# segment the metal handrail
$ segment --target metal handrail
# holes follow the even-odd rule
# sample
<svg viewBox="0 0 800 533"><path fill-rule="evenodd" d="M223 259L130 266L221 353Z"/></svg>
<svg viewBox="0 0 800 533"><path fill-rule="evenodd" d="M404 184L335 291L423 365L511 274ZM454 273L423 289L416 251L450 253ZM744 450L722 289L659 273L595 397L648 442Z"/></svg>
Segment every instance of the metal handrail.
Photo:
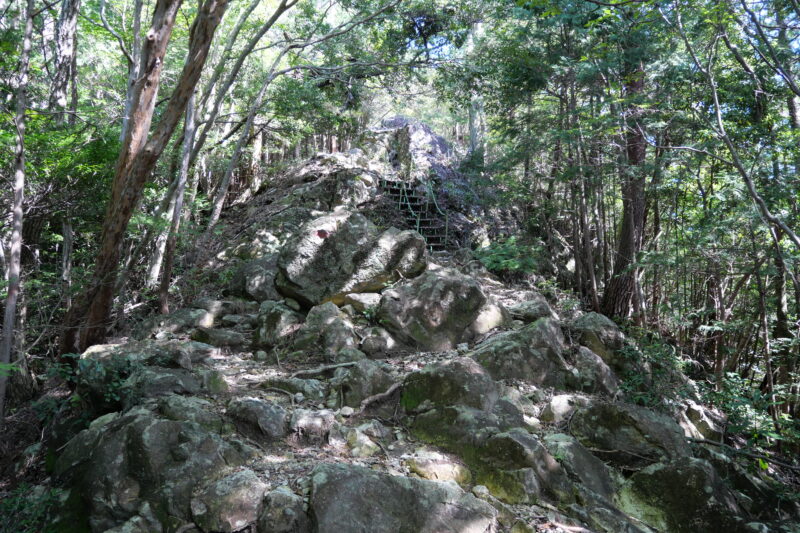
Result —
<svg viewBox="0 0 800 533"><path fill-rule="evenodd" d="M432 183L428 180L421 180L426 187L426 191L428 195L433 201L434 206L437 212L445 218L445 229L444 246L447 246L449 234L449 216L446 212L441 209L434 193Z"/></svg>

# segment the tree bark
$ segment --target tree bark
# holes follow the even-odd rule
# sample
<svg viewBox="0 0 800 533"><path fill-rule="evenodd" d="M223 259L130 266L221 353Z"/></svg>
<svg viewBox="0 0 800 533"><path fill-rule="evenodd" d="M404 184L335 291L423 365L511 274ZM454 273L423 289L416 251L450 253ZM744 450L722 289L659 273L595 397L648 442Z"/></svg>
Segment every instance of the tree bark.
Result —
<svg viewBox="0 0 800 533"><path fill-rule="evenodd" d="M174 260L175 251L183 206L183 201L189 170L189 163L194 139L195 127L194 95L191 96L187 104L185 115L185 124L184 139L179 179L176 190L176 197L165 252L165 256L159 293L160 301L160 310L162 314L169 314L169 308L168 293Z"/></svg>
<svg viewBox="0 0 800 533"><path fill-rule="evenodd" d="M619 244L614 263L613 275L606 288L601 306L604 314L614 317L625 318L635 311L641 312L643 303L636 298L638 281L637 270L634 265L642 246L645 220L645 178L642 168L646 155L646 140L637 120L642 111L634 102L630 102L625 117L625 152L627 166L624 173L622 189L623 211ZM644 67L640 63L627 73L623 80L626 98L634 99L644 91Z"/></svg>
<svg viewBox="0 0 800 533"><path fill-rule="evenodd" d="M34 0L27 0L23 40L19 63L19 71L16 92L16 111L14 121L16 132L12 218L12 231L8 261L8 285L3 324L3 335L0 344L0 363L6 365L10 363L14 338L17 301L20 292L21 256L23 220L23 207L25 180L25 115L27 108L27 92L34 10ZM0 372L0 427L3 427L6 391L8 378L5 372Z"/></svg>
<svg viewBox="0 0 800 533"><path fill-rule="evenodd" d="M69 85L75 76L74 70L76 65L77 21L80 8L80 0L62 0L61 10L57 24L55 39L56 49L55 64L49 101L49 109L57 114L54 118L58 124L64 124L66 120L68 104L68 94Z"/></svg>
<svg viewBox="0 0 800 533"><path fill-rule="evenodd" d="M109 320L122 244L128 222L141 199L145 183L176 127L202 72L215 31L227 7L227 0L205 0L192 26L188 54L182 73L160 121L148 140L147 135L150 128L164 57L180 0L158 0L154 14L153 22L142 51L141 76L137 81L132 115L124 146L117 163L110 202L106 214L93 276L88 289L84 294L80 305L76 305L68 317L60 348L62 353L73 351L81 352L87 347L104 340Z"/></svg>

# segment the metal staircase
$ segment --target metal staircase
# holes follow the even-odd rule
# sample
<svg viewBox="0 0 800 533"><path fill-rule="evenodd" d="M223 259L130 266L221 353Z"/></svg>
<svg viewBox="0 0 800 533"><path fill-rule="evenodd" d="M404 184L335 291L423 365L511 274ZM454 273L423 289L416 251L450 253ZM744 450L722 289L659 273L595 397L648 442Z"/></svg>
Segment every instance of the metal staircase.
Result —
<svg viewBox="0 0 800 533"><path fill-rule="evenodd" d="M386 196L397 205L398 209L403 215L408 226L414 229L423 236L430 251L441 251L447 249L449 233L449 218L446 212L442 210L438 204L430 182L421 182L425 188L425 192L420 192L418 188L413 188L405 181L380 178L379 183L381 189Z"/></svg>

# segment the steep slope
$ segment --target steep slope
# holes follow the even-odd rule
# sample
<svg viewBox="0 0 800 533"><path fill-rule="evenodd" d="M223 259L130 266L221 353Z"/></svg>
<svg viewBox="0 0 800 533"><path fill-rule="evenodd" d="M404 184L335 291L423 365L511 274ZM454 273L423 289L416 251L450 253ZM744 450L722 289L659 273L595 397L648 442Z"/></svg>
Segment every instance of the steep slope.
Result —
<svg viewBox="0 0 800 533"><path fill-rule="evenodd" d="M153 317L139 324L127 343L93 347L83 354L78 390L96 417L87 429L56 443L55 482L71 491L54 530L134 532L176 531L385 532L598 531L604 532L791 531L797 524L798 508L779 499L764 473L750 474L715 447L690 442L687 438L720 440L724 423L719 414L702 406L695 392L668 415L624 402L619 376L652 370L623 355L629 341L613 322L598 314L566 312L529 287L505 286L456 245L470 241L469 211L452 199L435 197L429 190L459 177L448 169L446 144L422 126L401 119L376 132L368 153L324 154L287 173L256 198L227 212L216 239L197 252L198 275L182 286L190 304L168 316ZM448 237L438 243L417 232L397 194L398 188L421 201L434 203L448 225Z"/></svg>

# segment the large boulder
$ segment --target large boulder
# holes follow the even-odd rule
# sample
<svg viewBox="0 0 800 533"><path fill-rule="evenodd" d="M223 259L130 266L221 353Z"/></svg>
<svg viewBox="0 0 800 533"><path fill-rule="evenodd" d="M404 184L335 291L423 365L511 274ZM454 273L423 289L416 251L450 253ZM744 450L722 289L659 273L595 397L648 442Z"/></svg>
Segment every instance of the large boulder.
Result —
<svg viewBox="0 0 800 533"><path fill-rule="evenodd" d="M381 234L371 222L363 216L345 211L338 211L308 222L299 233L283 247L278 262L278 274L275 279L276 287L281 294L295 299L308 307L329 301L341 305L348 293L373 292L380 290L387 284L403 277L412 277L420 273L426 266L426 251L424 238L416 232L399 230L391 228Z"/></svg>
<svg viewBox="0 0 800 533"><path fill-rule="evenodd" d="M621 489L616 500L620 508L659 532L670 533L718 532L731 533L752 531L741 519L742 512L734 496L708 462L697 458L683 457L671 462L654 464L634 474Z"/></svg>
<svg viewBox="0 0 800 533"><path fill-rule="evenodd" d="M257 320L257 328L254 334L253 345L259 348L271 348L287 342L301 327L304 321L304 316L280 302L268 300L262 302Z"/></svg>
<svg viewBox="0 0 800 533"><path fill-rule="evenodd" d="M203 486L204 479L214 476L229 467L242 464L253 455L253 450L241 444L233 445L195 423L163 419L143 408L137 408L104 424L96 424L71 439L56 462L54 474L61 483L78 491L93 531L104 531L120 525L138 514L145 503L151 506L156 516L191 521L191 501L193 492Z"/></svg>
<svg viewBox="0 0 800 533"><path fill-rule="evenodd" d="M278 268L278 253L271 253L259 258L247 261L240 265L234 273L228 289L231 294L259 302L267 300L280 300L281 296L277 291L274 283Z"/></svg>
<svg viewBox="0 0 800 533"><path fill-rule="evenodd" d="M194 497L191 502L191 508L194 521L203 532L221 532L230 533L241 530L247 526L256 523L262 504L262 496L268 487L255 474L252 470L244 469L221 478L207 486Z"/></svg>
<svg viewBox="0 0 800 533"><path fill-rule="evenodd" d="M411 345L415 345L424 350L443 351L452 349L457 345L502 324L505 318L502 310L488 299L475 279L463 275L455 269L440 268L426 272L410 282L395 289L384 291L377 313L378 318L382 325L399 339Z"/></svg>
<svg viewBox="0 0 800 533"><path fill-rule="evenodd" d="M484 368L470 358L457 358L438 365L429 365L420 371L409 374L404 383L402 401L404 408L410 411L418 411L428 408L461 405L483 410L491 410L501 396L498 387Z"/></svg>
<svg viewBox="0 0 800 533"><path fill-rule="evenodd" d="M182 396L172 394L159 398L157 402L159 413L166 418L172 420L190 422L195 423L207 430L220 433L226 432L229 428L229 424L226 424L221 415L214 412L214 406L206 400L192 396Z"/></svg>
<svg viewBox="0 0 800 533"><path fill-rule="evenodd" d="M132 373L121 385L118 389L111 388L106 393L106 397L120 401L125 408L141 403L146 400L174 394L187 395L196 395L201 389L206 388L201 380L194 374L184 369L177 369L150 366L136 368Z"/></svg>
<svg viewBox="0 0 800 533"><path fill-rule="evenodd" d="M280 439L288 433L288 415L285 409L278 404L256 398L240 398L232 401L229 405L227 411L228 415L236 421L240 431L258 440L265 440L270 441Z"/></svg>
<svg viewBox="0 0 800 533"><path fill-rule="evenodd" d="M580 346L575 355L575 367L577 374L575 381L576 386L584 391L602 394L609 396L614 396L619 390L619 381L616 375L602 358L584 346Z"/></svg>
<svg viewBox="0 0 800 533"><path fill-rule="evenodd" d="M497 511L490 505L463 491L457 485L383 474L367 468L340 464L323 464L316 467L311 474L312 488L310 503L310 511L316 524L318 533L331 533L365 531L390 531L398 533L490 533L498 530Z"/></svg>
<svg viewBox="0 0 800 533"><path fill-rule="evenodd" d="M526 322L526 323L533 322L541 318L552 318L557 319L557 316L549 304L545 297L538 293L532 293L528 299L513 306L508 309L512 318Z"/></svg>
<svg viewBox="0 0 800 533"><path fill-rule="evenodd" d="M331 301L312 308L307 315L305 323L298 331L293 341L293 349L302 351L322 354L328 361L335 361L337 355L341 350L357 348L358 340L355 333L354 326L348 317Z"/></svg>
<svg viewBox="0 0 800 533"><path fill-rule="evenodd" d="M573 321L570 327L577 341L598 355L610 366L616 370L620 370L625 366L624 362L616 352L624 346L625 336L614 322L604 315L595 312L591 312L583 315Z"/></svg>
<svg viewBox="0 0 800 533"><path fill-rule="evenodd" d="M609 501L613 498L615 487L608 469L602 461L593 455L573 437L565 434L556 433L544 436L543 443L553 457L559 462L570 477L605 500Z"/></svg>
<svg viewBox="0 0 800 533"><path fill-rule="evenodd" d="M564 388L566 382L571 375L567 364L562 355L564 351L564 337L557 322L549 318L542 318L519 330L501 333L488 339L477 347L471 356L486 367L495 379L519 379L527 381L538 386Z"/></svg>
<svg viewBox="0 0 800 533"><path fill-rule="evenodd" d="M508 431L496 434L489 438L479 452L479 459L475 464L477 471L477 481L487 487L495 497L510 503L533 503L543 497L555 502L574 501L573 490L565 472L556 460L541 443L538 438L522 428L514 428Z"/></svg>
<svg viewBox="0 0 800 533"><path fill-rule="evenodd" d="M628 469L636 469L664 460L690 455L690 450L680 427L669 417L642 407L627 404L606 402L594 402L588 406L577 410L571 419L569 426L571 433L595 455L616 466Z"/></svg>
<svg viewBox="0 0 800 533"><path fill-rule="evenodd" d="M214 346L200 342L172 340L143 340L130 342L123 344L108 344L91 346L81 355L81 359L103 365L120 360L132 365L156 365L191 370L193 366L202 363L219 352Z"/></svg>
<svg viewBox="0 0 800 533"><path fill-rule="evenodd" d="M269 492L265 497L263 509L258 520L258 531L270 533L311 533L311 524L304 508L303 498L291 491L289 487L283 486Z"/></svg>
<svg viewBox="0 0 800 533"><path fill-rule="evenodd" d="M337 369L334 377L331 381L331 390L334 401L345 406L359 407L362 401L371 396L387 391L395 382L393 378L380 363L367 359L362 359L351 367Z"/></svg>
<svg viewBox="0 0 800 533"><path fill-rule="evenodd" d="M148 338L154 336L159 336L165 334L174 334L194 328L199 327L213 327L215 318L215 314L205 309L191 308L183 308L167 315L156 315L147 319L134 329L132 337L139 340Z"/></svg>

